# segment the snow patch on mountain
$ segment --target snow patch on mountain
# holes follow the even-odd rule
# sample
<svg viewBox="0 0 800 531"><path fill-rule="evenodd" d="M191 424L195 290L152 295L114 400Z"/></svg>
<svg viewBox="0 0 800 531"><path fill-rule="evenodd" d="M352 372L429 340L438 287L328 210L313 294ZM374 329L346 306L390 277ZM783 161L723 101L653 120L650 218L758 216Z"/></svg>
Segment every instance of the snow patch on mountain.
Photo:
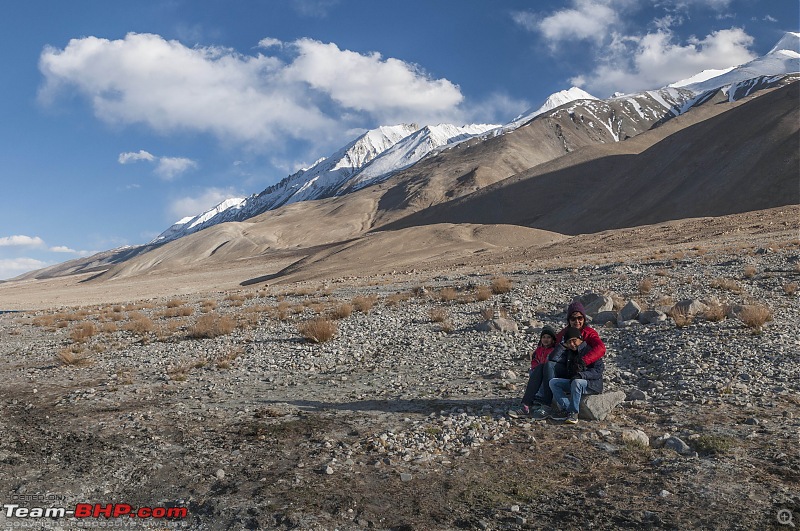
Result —
<svg viewBox="0 0 800 531"><path fill-rule="evenodd" d="M191 216L185 217L174 224L149 243L152 244L171 240L189 233L199 230L205 226L210 221L224 212L228 212L242 208L246 201L246 198L228 198L212 208L194 217Z"/></svg>
<svg viewBox="0 0 800 531"><path fill-rule="evenodd" d="M733 66L725 69L708 69L688 78L669 84L668 87L685 87L685 86L703 82L719 76L731 71L737 67Z"/></svg>
<svg viewBox="0 0 800 531"><path fill-rule="evenodd" d="M577 87L574 87L551 94L540 107L535 110L531 109L519 115L513 120L503 127L503 131L509 131L520 127L538 116L568 103L579 100L599 100L596 97L588 93Z"/></svg>
<svg viewBox="0 0 800 531"><path fill-rule="evenodd" d="M694 91L695 93L700 94L709 90L723 89L733 84L764 76L777 76L800 72L800 33L789 32L785 34L767 54L742 65L736 67L720 75L701 81L685 85L683 88Z"/></svg>
<svg viewBox="0 0 800 531"><path fill-rule="evenodd" d="M485 133L500 126L492 124L473 124L459 127L451 124L441 124L433 126L425 126L400 141L382 153L359 171L357 175L338 191L337 195L351 192L386 180L393 174L411 166L430 153L443 146L450 147L463 141Z"/></svg>

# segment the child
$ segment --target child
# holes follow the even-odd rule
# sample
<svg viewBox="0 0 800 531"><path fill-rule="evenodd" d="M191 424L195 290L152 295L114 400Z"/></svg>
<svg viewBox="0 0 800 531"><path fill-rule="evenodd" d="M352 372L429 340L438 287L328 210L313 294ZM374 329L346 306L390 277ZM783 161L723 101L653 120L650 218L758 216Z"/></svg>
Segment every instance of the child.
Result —
<svg viewBox="0 0 800 531"><path fill-rule="evenodd" d="M549 386L549 381L544 381L544 368L556 344L556 332L551 326L544 326L540 335L540 340L536 349L531 357L531 366L529 370L529 380L520 407L509 411L509 417L517 418L521 415L529 415L532 409L539 409L543 406L549 404L552 399Z"/></svg>
<svg viewBox="0 0 800 531"><path fill-rule="evenodd" d="M589 343L583 340L581 329L570 325L564 330L562 343L565 348L555 361L561 368L561 372L566 374L565 378L556 377L551 379L549 384L559 412L551 416L555 420L562 420L570 424L577 424L581 397L585 394L602 394L604 362L602 357L592 361L590 357L591 349Z"/></svg>

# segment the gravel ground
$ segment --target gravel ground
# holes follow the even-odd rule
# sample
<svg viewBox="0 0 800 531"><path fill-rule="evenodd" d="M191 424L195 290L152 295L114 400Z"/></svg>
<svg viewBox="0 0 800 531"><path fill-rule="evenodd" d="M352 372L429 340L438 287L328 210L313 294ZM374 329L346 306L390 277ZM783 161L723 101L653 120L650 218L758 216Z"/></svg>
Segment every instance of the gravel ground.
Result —
<svg viewBox="0 0 800 531"><path fill-rule="evenodd" d="M521 266L492 274L416 273L359 286L346 281L246 290L213 297L136 301L129 304L1 314L0 495L4 504L71 508L81 503L188 508L183 519L22 519L0 514L0 527L90 528L102 522L146 529L469 529L656 528L759 529L779 527L778 512L787 509L800 519L800 338L796 327L800 320L800 250L795 242L772 248L755 247L737 252L691 252L611 264L542 270ZM596 327L607 346L606 391L623 390L628 398L603 421L581 420L577 426L507 416L524 391L528 359L542 325L562 326L568 301L589 292L609 295L618 309L634 299L642 308L665 311L686 298L728 308L729 317L711 321L700 314L678 327L672 317L648 326L633 321ZM355 306L371 297L375 305L335 320L337 331L330 341L315 344L303 338L297 325L349 303ZM765 305L773 316L758 334L735 315L742 305ZM502 311L519 327L517 332L478 332L484 310ZM197 338L202 317L215 316L223 329L218 337ZM511 282L511 291L475 300L500 275Z"/></svg>

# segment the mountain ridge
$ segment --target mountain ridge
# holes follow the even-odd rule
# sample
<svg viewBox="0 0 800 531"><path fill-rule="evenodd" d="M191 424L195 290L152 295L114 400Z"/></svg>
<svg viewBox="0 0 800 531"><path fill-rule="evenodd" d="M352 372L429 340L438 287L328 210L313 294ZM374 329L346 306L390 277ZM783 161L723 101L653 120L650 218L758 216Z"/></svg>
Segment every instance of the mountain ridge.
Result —
<svg viewBox="0 0 800 531"><path fill-rule="evenodd" d="M177 249L199 256L201 260L240 259L233 251L257 254L324 245L359 237L370 231L398 228L414 219L429 221L441 204L450 203L447 208L507 179L544 172L557 172L563 167L590 160L603 150L628 152L644 146L670 131L666 125L684 123L680 118L687 117L687 123L704 120L727 109L771 93L777 87L795 82L798 75L773 75L742 79L742 68L738 79L709 91L673 86L600 100L582 98L561 104L510 130L494 129L458 140L443 148L433 148L409 166L356 189L347 189L346 179L337 183L346 193L335 194L333 185L328 186L329 198L306 201L283 202L281 207L254 213L243 208L241 198L234 198L207 219L198 216L181 222L210 230L227 216L232 224L202 235L203 231L192 231L190 240L178 246L171 242L155 240L148 245L108 252L30 273L17 278L41 278L107 269L120 269L125 262L138 260L141 255L156 253L142 261L162 268L181 258ZM324 167L331 169L346 158L329 156L297 174ZM409 135L398 129L383 152L424 128L404 126L414 131ZM368 163L379 159L378 149L370 153L353 153L352 159ZM145 274L148 267L138 267L128 273ZM190 244L199 245L205 254L194 253ZM351 162L340 167L350 172L355 165ZM252 243L240 245L234 242L239 237ZM109 275L99 275L98 280L120 274L109 271ZM473 221L484 219L476 212ZM795 42L791 35L785 42ZM597 170L586 165L588 172Z"/></svg>

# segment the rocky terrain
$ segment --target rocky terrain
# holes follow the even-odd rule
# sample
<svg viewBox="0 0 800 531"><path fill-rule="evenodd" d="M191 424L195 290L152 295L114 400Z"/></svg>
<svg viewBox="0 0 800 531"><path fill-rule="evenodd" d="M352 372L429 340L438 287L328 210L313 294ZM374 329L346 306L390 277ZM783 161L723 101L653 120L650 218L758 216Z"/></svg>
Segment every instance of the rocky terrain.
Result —
<svg viewBox="0 0 800 531"><path fill-rule="evenodd" d="M594 237L592 259L535 260L521 251L489 261L366 276L330 278L173 295L166 286L162 295L121 302L108 292L75 307L48 307L37 299L34 310L0 315L0 428L0 497L4 502L70 508L81 502L188 508L187 519L113 521L141 529L568 529L573 528L758 529L779 528L778 511L789 510L800 519L800 352L798 288L800 281L800 243L796 227L765 230L772 222L759 218L763 231L725 245L722 233L695 240L684 233L677 246L637 247L637 229ZM607 296L594 323L607 346L606 391L623 391L626 397L603 421L581 420L576 426L507 416L524 391L529 356L542 325L562 326L568 301L589 293ZM34 528L79 529L106 521L102 519L23 520ZM518 331L480 331L480 324L503 313ZM0 528L7 529L23 521L2 513Z"/></svg>

